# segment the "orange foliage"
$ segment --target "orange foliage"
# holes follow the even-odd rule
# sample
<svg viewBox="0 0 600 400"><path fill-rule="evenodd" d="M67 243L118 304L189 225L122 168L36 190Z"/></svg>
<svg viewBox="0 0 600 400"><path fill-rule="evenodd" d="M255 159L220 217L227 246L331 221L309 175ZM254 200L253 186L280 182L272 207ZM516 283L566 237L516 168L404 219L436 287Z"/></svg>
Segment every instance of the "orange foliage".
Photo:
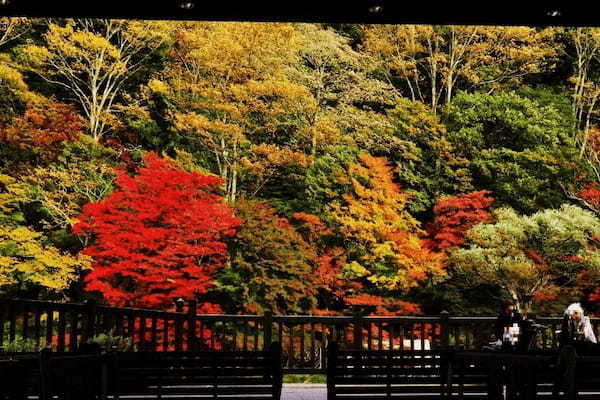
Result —
<svg viewBox="0 0 600 400"><path fill-rule="evenodd" d="M84 122L78 114L74 106L56 102L51 102L43 104L37 104L29 103L23 116L14 118L10 125L4 129L0 130L0 142L10 143L24 149L38 148L42 148L46 151L56 149L62 142L74 142L83 132Z"/></svg>
<svg viewBox="0 0 600 400"><path fill-rule="evenodd" d="M393 181L393 171L385 158L378 158L364 153L359 156L360 163L351 164L348 170L353 191L344 195L345 205L333 204L333 215L345 240L352 241L356 250L349 258L355 275L364 277L376 287L391 290L406 290L428 279L445 275L443 254L433 252L424 247L420 237L419 222L405 211L410 197Z"/></svg>

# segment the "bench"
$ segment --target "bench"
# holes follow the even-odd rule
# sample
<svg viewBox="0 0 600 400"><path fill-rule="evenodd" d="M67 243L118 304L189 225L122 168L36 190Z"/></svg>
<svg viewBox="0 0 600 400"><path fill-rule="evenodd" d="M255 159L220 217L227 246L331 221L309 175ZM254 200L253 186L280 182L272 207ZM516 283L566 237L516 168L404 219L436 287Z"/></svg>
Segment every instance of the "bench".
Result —
<svg viewBox="0 0 600 400"><path fill-rule="evenodd" d="M351 400L364 399L375 400L381 398L392 399L421 400L438 399L449 394L455 396L461 391L471 399L483 399L488 397L488 376L478 369L466 365L453 371L452 374L460 375L462 386L447 385L449 359L451 352L443 350L423 350L419 351L407 350L340 350L334 341L328 346L327 385L328 400Z"/></svg>
<svg viewBox="0 0 600 400"><path fill-rule="evenodd" d="M229 400L279 400L281 393L282 382L281 349L280 343L273 343L268 351L228 351L174 352L121 352L114 354L108 365L109 374L107 393L117 399L121 396L140 396L159 399L166 395L170 400L225 398Z"/></svg>
<svg viewBox="0 0 600 400"><path fill-rule="evenodd" d="M40 392L40 378L39 357L39 353L0 353L0 400L20 400L27 399L28 396L38 396Z"/></svg>
<svg viewBox="0 0 600 400"><path fill-rule="evenodd" d="M85 354L57 354L45 350L40 353L41 392L40 400L51 400L56 396L61 400L94 400L100 398L106 383L106 371L105 367L106 355L98 352Z"/></svg>
<svg viewBox="0 0 600 400"><path fill-rule="evenodd" d="M562 349L559 358L559 377L554 394L555 398L558 398L559 391L564 392L564 398L571 400L578 399L600 399L600 354L587 354L579 355L573 346L567 346Z"/></svg>
<svg viewBox="0 0 600 400"><path fill-rule="evenodd" d="M54 353L47 350L25 355L0 355L0 400L24 400L31 396L44 400L52 399L57 397L61 400L95 400L108 397L115 399L132 396L142 396L146 399L166 397L173 400L182 399L208 399L225 398L229 400L280 400L282 384L281 346L276 342L266 351L238 351L220 352L214 351L192 352L118 352Z"/></svg>
<svg viewBox="0 0 600 400"><path fill-rule="evenodd" d="M507 398L531 399L536 398L554 398L557 375L556 361L557 357L556 352L536 352L520 353L485 351L458 351L451 354L449 365L450 371L448 385L459 387L458 394L459 399L465 397L460 389L465 383L460 369L467 367L476 370L487 377L488 394L491 399L502 399L505 385Z"/></svg>

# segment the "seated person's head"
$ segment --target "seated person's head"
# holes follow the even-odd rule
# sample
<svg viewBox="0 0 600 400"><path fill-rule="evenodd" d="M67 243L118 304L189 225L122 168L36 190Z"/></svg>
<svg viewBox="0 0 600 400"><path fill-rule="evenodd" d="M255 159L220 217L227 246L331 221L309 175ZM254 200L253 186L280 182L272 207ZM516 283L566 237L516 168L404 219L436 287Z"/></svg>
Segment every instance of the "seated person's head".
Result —
<svg viewBox="0 0 600 400"><path fill-rule="evenodd" d="M569 306L565 312L566 316L567 315L573 320L577 322L581 321L584 316L584 312L580 304L581 303L574 303Z"/></svg>
<svg viewBox="0 0 600 400"><path fill-rule="evenodd" d="M513 302L511 301L505 301L503 304L502 309L505 315L506 313L507 315L513 313L515 310L515 306Z"/></svg>

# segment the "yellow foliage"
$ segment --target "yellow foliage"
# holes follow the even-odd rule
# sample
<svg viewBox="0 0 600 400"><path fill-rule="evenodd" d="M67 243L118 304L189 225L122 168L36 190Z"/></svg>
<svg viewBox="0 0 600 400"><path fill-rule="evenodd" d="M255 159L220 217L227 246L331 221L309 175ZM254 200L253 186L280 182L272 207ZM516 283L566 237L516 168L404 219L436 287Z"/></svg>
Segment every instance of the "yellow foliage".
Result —
<svg viewBox="0 0 600 400"><path fill-rule="evenodd" d="M412 100L429 101L434 111L444 95L445 102L450 102L458 81L462 79L472 85L485 85L495 89L501 82L519 83L524 75L539 72L544 68L550 67L560 48L554 40L557 30L550 28L541 30L528 27L445 26L387 25L372 25L366 30L365 49L380 61L381 68L390 75L396 76L407 83Z"/></svg>
<svg viewBox="0 0 600 400"><path fill-rule="evenodd" d="M0 227L0 286L19 285L38 285L53 291L60 291L66 289L71 282L77 278L79 271L88 269L92 266L89 257L81 255L74 256L63 254L53 247L43 245L43 234L32 231L25 227L21 226L14 228Z"/></svg>
<svg viewBox="0 0 600 400"><path fill-rule="evenodd" d="M360 163L351 164L348 170L353 191L343 196L344 204L335 203L330 207L334 218L346 239L355 242L360 250L354 255L359 259L344 266L349 271L357 270L359 264L368 270L368 281L390 290L404 290L417 285L424 280L438 278L445 275L442 255L428 251L423 247L418 235L420 231L418 222L405 211L409 199L407 195L402 193L392 178L392 171L385 158L376 158L364 153L359 156Z"/></svg>
<svg viewBox="0 0 600 400"><path fill-rule="evenodd" d="M160 94L164 94L168 93L169 89L168 85L165 83L159 80L155 79L151 79L148 83L148 87L152 90L152 92Z"/></svg>
<svg viewBox="0 0 600 400"><path fill-rule="evenodd" d="M150 22L90 19L68 20L62 25L49 21L47 32L44 34L45 44L41 46L28 45L23 49L29 68L47 81L61 86L71 92L82 107L89 124L89 131L96 142L114 121L115 101L124 81L140 67L148 54L156 49L170 36L171 28L175 24L155 21Z"/></svg>

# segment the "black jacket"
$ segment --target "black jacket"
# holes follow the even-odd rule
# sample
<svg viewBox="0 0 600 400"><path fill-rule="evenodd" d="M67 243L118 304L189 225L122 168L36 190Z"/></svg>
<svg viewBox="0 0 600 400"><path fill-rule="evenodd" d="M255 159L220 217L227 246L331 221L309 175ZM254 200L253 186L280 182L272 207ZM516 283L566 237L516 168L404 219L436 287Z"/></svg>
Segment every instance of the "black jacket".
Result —
<svg viewBox="0 0 600 400"><path fill-rule="evenodd" d="M513 314L507 314L503 313L498 316L495 324L494 331L496 338L502 340L503 335L505 326L511 326L515 323L520 323L523 319L521 315L516 312L511 313Z"/></svg>

